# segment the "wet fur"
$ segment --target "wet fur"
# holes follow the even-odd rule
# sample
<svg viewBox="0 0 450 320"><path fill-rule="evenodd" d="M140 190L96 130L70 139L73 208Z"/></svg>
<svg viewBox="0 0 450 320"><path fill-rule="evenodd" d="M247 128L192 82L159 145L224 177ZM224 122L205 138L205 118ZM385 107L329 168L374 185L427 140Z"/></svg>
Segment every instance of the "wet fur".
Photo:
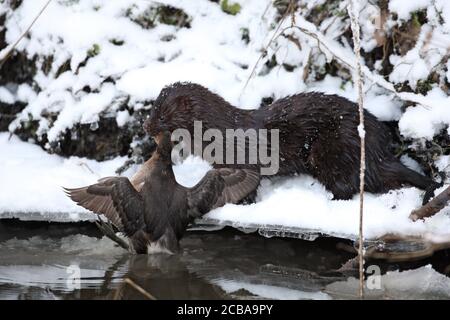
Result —
<svg viewBox="0 0 450 320"><path fill-rule="evenodd" d="M360 139L357 129L359 122L358 112L356 104L340 96L313 92L298 94L274 101L271 105L254 110L242 110L233 106L219 96L199 85L188 83L177 83L163 89L154 104L149 118L143 126L150 134L155 135L164 130L172 131L179 128L187 128L193 137L193 128L194 120L202 120L204 129L215 128L225 133L226 128L280 129L280 168L277 175L291 175L301 173L310 174L321 182L333 194L335 199L350 199L359 189ZM408 185L427 190L428 195L437 185L430 178L417 173L403 165L393 154L391 149L392 139L386 125L379 121L370 113L365 110L366 150L366 170L365 187L368 192L382 193ZM226 165L214 165L218 167Z"/></svg>

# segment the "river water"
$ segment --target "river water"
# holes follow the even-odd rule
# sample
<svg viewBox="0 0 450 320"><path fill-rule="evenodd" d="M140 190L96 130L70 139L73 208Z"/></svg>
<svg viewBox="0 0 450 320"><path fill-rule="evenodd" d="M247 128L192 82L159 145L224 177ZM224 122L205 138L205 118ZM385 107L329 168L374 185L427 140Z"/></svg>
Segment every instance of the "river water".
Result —
<svg viewBox="0 0 450 320"><path fill-rule="evenodd" d="M173 255L131 255L106 238L102 238L95 226L88 223L66 224L24 222L0 220L0 299L147 299L136 288L125 282L131 280L157 299L349 299L357 298L357 271L351 268L339 269L354 255L336 248L350 243L336 239L319 239L313 242L295 239L277 238L268 239L255 234L247 234L231 229L212 232L188 232L181 242L181 253ZM381 299L408 299L413 298L450 299L450 280L447 276L450 263L449 252L441 252L432 259L406 265L376 264L382 274L372 282L372 288L366 290L368 298ZM395 271L400 268L403 272Z"/></svg>

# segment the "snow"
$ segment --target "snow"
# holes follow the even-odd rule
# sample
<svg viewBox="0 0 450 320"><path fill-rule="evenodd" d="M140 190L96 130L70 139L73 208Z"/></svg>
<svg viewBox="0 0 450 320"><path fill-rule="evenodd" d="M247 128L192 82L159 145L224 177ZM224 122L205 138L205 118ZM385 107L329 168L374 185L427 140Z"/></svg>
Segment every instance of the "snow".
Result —
<svg viewBox="0 0 450 320"><path fill-rule="evenodd" d="M10 140L8 134L0 132L0 176L2 180L0 187L0 218L11 217L11 212L24 219L47 219L65 221L92 220L94 216L68 199L60 187L78 187L94 183L99 178L113 175L116 168L123 164L126 158L119 158L110 161L100 162L74 157L67 159L48 154L38 146L23 142L13 135ZM256 203L247 205L234 205L228 204L211 212L205 216L205 220L213 220L220 224L231 222L243 227L250 225L292 227L354 239L358 233L358 197L348 201L331 201L332 194L310 176L302 175L297 177L271 180L263 179L259 188ZM405 188L380 195L365 194L365 234L367 238L375 238L391 232L409 235L432 234L443 237L450 236L450 208L445 209L435 216L422 221L411 222L408 217L411 211L420 205L422 191L414 188ZM212 166L200 159L192 156L174 167L176 178L179 183L186 186L194 186ZM132 175L133 170L128 170L126 176Z"/></svg>
<svg viewBox="0 0 450 320"><path fill-rule="evenodd" d="M403 300L408 299L414 300L421 299L443 299L448 300L450 297L450 278L449 278L433 269L431 265L427 265L418 269L403 271L392 271L380 276L379 280L380 288L365 289L365 299L399 299ZM327 285L324 291L332 297L341 298L357 298L355 294L359 285L359 280L354 278L349 278L348 280L337 282Z"/></svg>
<svg viewBox="0 0 450 320"><path fill-rule="evenodd" d="M116 121L119 127L123 127L130 119L130 113L127 111L129 110L125 110L117 112Z"/></svg>
<svg viewBox="0 0 450 320"><path fill-rule="evenodd" d="M439 88L434 88L426 95L427 102L432 105L432 108L422 106L422 105L408 107L399 121L399 128L402 135L413 138L422 138L431 139L443 129L449 129L450 123L450 96L449 96Z"/></svg>
<svg viewBox="0 0 450 320"><path fill-rule="evenodd" d="M441 171L448 171L450 167L450 156L440 156L435 162L436 165L440 172Z"/></svg>
<svg viewBox="0 0 450 320"><path fill-rule="evenodd" d="M357 128L358 132L360 138L365 138L365 134L366 134L364 127L364 124L359 124Z"/></svg>
<svg viewBox="0 0 450 320"><path fill-rule="evenodd" d="M409 1L401 0L392 0L390 1L389 2L389 10L396 13L400 19L407 20L409 19L411 13L419 10L427 8L432 2L431 0L407 0Z"/></svg>
<svg viewBox="0 0 450 320"><path fill-rule="evenodd" d="M12 95L10 91L3 87L0 87L0 102L5 102L3 103L11 104L15 102L14 96Z"/></svg>
<svg viewBox="0 0 450 320"><path fill-rule="evenodd" d="M114 175L114 171L124 162L126 158L119 158L101 163L76 157L71 157L67 159L54 155L47 154L38 146L20 141L15 135L10 138L8 133L0 133L0 161L1 165L0 172L1 181L0 188L0 217L8 217L10 213L21 213L26 219L27 213L37 213L42 216L47 217L57 216L61 213L65 213L68 220L76 221L92 219L94 216L76 206L69 198L65 196L62 187L72 187L76 185L90 184L102 177Z"/></svg>
<svg viewBox="0 0 450 320"><path fill-rule="evenodd" d="M298 177L274 182L267 180L263 180L258 191L258 202L246 206L228 204L209 213L206 217L220 221L229 221L237 223L241 226L249 225L256 222L261 225L275 225L285 227L297 227L354 239L358 233L359 200L357 195L352 200L342 201L331 200L332 196L326 189L310 176L300 176ZM414 188L404 188L380 195L365 194L364 227L364 233L367 238L375 238L388 233L395 233L413 235L428 233L450 235L450 218L448 217L449 209L444 210L437 215L425 221L411 222L408 217L412 210L420 205L420 191ZM432 222L438 220L440 216L444 217L445 224L439 225Z"/></svg>

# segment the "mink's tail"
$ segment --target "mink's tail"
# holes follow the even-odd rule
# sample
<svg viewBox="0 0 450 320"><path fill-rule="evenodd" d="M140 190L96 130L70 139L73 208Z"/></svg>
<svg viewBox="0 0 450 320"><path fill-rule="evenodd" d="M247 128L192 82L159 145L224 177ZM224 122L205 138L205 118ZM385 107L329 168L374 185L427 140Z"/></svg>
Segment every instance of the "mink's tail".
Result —
<svg viewBox="0 0 450 320"><path fill-rule="evenodd" d="M385 176L384 180L388 185L392 185L392 187L398 187L402 184L405 184L413 186L426 191L423 200L423 204L429 203L430 198L434 196L434 191L438 188L442 187L446 178L445 172L438 172L441 178L441 182L437 182L433 180L429 177L423 175L407 167L397 160L396 162L389 162L387 166L384 167L381 173ZM401 184L396 186L396 182Z"/></svg>
<svg viewBox="0 0 450 320"><path fill-rule="evenodd" d="M441 182L437 182L433 181L425 190L425 196L424 194L422 205L423 205L427 204L434 195L434 191L439 188L443 186L446 179L446 175L445 172L440 171L438 173L441 179Z"/></svg>

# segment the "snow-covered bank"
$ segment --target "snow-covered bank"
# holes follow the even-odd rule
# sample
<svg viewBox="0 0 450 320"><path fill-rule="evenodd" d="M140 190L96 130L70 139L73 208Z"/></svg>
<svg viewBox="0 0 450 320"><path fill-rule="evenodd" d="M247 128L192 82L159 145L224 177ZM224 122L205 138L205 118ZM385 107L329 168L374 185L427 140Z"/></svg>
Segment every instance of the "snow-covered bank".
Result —
<svg viewBox="0 0 450 320"><path fill-rule="evenodd" d="M94 215L78 207L63 194L62 186L89 184L104 176L114 175L114 170L123 163L124 158L119 158L101 163L95 161L74 157L67 159L46 153L38 146L20 141L16 136L11 136L7 133L0 133L0 217L11 217L19 215L23 219L39 220L74 221L94 219Z"/></svg>
<svg viewBox="0 0 450 320"><path fill-rule="evenodd" d="M126 158L118 158L112 161L98 162L74 157L67 159L54 155L50 155L35 145L23 142L13 135L9 140L9 134L1 133L0 138L0 218L16 216L26 219L44 219L63 221L74 221L92 219L93 215L71 202L62 191L61 186L76 187L94 183L98 178L114 174L115 169L123 163ZM206 222L233 225L237 227L276 227L282 229L296 228L305 232L314 232L351 238L355 238L358 231L358 197L348 201L331 201L332 195L321 185L311 177L303 175L287 179L263 180L258 190L257 203L248 205L227 205L211 212L205 216ZM399 233L405 235L417 235L432 234L436 236L450 237L450 208L445 209L435 216L423 221L412 222L407 218L411 211L420 205L422 191L414 188L405 188L381 195L366 194L365 233L367 237L374 238L389 233ZM211 167L198 158L189 157L184 163L175 166L175 173L179 182L187 186L193 186ZM131 175L134 170L129 170L126 174Z"/></svg>

